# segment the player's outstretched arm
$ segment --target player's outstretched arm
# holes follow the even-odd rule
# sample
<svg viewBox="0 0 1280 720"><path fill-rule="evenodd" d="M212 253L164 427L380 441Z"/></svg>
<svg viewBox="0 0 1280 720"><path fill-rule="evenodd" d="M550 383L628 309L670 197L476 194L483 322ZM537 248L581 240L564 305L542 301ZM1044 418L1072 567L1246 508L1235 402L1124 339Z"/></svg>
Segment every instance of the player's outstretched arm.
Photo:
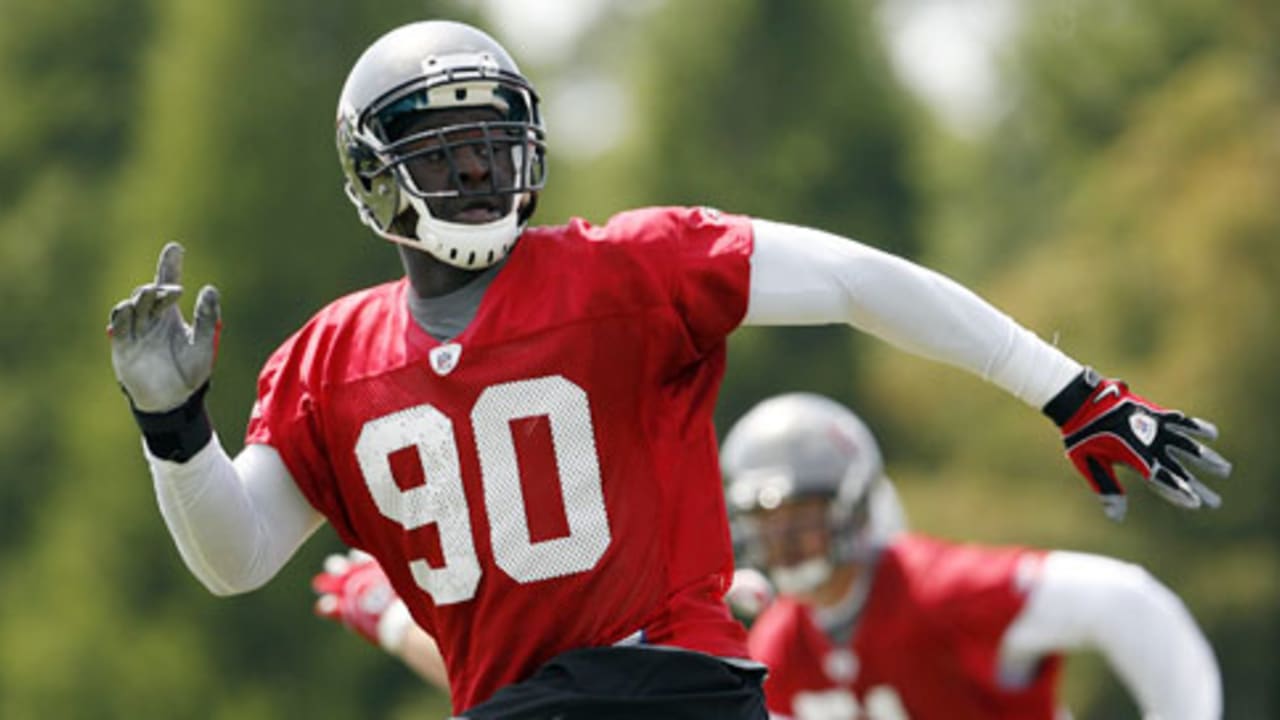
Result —
<svg viewBox="0 0 1280 720"><path fill-rule="evenodd" d="M267 446L251 445L233 461L222 448L203 405L215 359L220 314L217 290L207 285L197 298L193 324L187 325L176 305L180 295L183 248L171 242L162 249L155 277L112 308L108 324L113 368L141 430L159 506L173 539L190 570L213 594L224 595L244 592L264 584L323 520L299 492L277 452Z"/></svg>
<svg viewBox="0 0 1280 720"><path fill-rule="evenodd" d="M449 688L443 658L433 638L412 620L407 608L374 558L358 550L351 550L346 555L334 554L326 558L323 571L312 578L312 585L318 596L314 608L316 615L339 623L370 643L399 658L411 669L426 681L447 692Z"/></svg>
<svg viewBox="0 0 1280 720"><path fill-rule="evenodd" d="M1112 470L1115 463L1130 465L1160 496L1185 508L1216 507L1220 498L1190 473L1192 466L1218 476L1229 475L1231 464L1191 436L1212 440L1217 431L1211 423L1168 410L1129 392L1123 382L1103 380L963 286L933 271L860 243L817 230L755 219L749 305L745 325L804 325L846 323L873 334L911 353L964 368L999 386L1051 417L1063 429L1069 457L1101 498L1109 518L1123 518L1126 497Z"/></svg>
<svg viewBox="0 0 1280 720"><path fill-rule="evenodd" d="M1132 695L1145 717L1166 720L1217 720L1223 711L1220 671L1212 649L1186 607L1174 593L1139 566L1105 557L1057 550L1047 555L1022 611L1006 632L1000 647L1000 677L1015 686L1037 667L1043 656L1081 649L1099 651Z"/></svg>

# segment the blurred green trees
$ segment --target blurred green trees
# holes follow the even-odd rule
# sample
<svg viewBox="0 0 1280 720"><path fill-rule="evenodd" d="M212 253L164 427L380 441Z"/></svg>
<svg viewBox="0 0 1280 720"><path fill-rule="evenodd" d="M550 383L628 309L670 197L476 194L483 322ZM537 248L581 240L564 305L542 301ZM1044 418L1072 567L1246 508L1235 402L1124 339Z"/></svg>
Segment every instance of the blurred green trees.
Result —
<svg viewBox="0 0 1280 720"><path fill-rule="evenodd" d="M575 213L596 220L640 203L701 204L829 229L924 261L970 285L1074 356L1131 381L1138 392L1219 422L1222 451L1238 465L1221 511L1188 515L1136 487L1127 523L1112 526L1063 460L1053 429L1038 414L961 372L923 362L845 329L751 330L736 334L719 417L724 423L765 394L801 388L828 392L852 404L876 427L917 528L953 537L1088 549L1143 563L1178 592L1203 623L1223 663L1229 717L1272 717L1280 585L1274 477L1280 466L1269 423L1280 402L1274 317L1280 306L1280 114L1276 12L1263 3L1060 0L1028 6L1024 25L1004 60L1012 102L990 134L956 139L918 108L890 74L870 3L711 0L656 5L644 12L610 1L569 55L537 65L523 61L520 36L502 36L546 95L586 67L607 72L623 89L631 120L618 148L597 157L556 152L571 140L551 126L552 174L539 217L549 223ZM162 525L124 400L113 384L103 330L109 306L147 276L165 239L185 242L188 288L215 282L223 292L225 334L210 406L225 446L237 450L260 362L308 314L336 295L399 274L395 253L358 224L341 192L332 144L334 102L347 69L367 42L396 24L434 14L474 21L477 7L454 1L348 4L69 1L3 3L0 22L0 223L0 717L436 717L448 704L388 657L310 616L309 578L338 541L324 529L267 588L233 599L214 599L188 574ZM1133 715L1128 700L1098 663L1073 662L1068 697L1079 718Z"/></svg>
<svg viewBox="0 0 1280 720"><path fill-rule="evenodd" d="M659 13L646 37L647 53L633 66L633 84L643 92L638 101L645 129L626 151L632 160L625 175L637 186L633 203L703 204L773 220L802 224L862 240L910 256L917 251L917 200L909 176L911 134L915 110L905 90L893 81L870 4L828 0L800 4L766 0L702 2L685 12ZM841 397L855 396L855 336L843 327L745 328L731 337L730 368L716 417L724 427L762 397L784 388L825 392Z"/></svg>
<svg viewBox="0 0 1280 720"><path fill-rule="evenodd" d="M1223 435L1216 447L1237 464L1230 481L1206 480L1224 494L1223 509L1191 515L1165 504L1129 475L1131 516L1122 526L1106 523L1075 472L1050 460L1060 449L1040 422L998 393L979 390L957 373L877 348L868 379L874 406L894 414L884 433L916 525L951 536L1074 548L1109 554L1143 564L1180 594L1203 625L1223 665L1227 717L1272 717L1277 711L1273 663L1280 589L1275 486L1264 479L1280 470L1270 428L1280 389L1270 369L1280 355L1274 332L1280 270L1280 100L1276 93L1277 47L1258 27L1275 27L1276 14L1254 3L1227 11L1211 2L1123 2L1056 2L1036 6L1006 67L1016 101L995 131L973 147L939 144L951 152L930 161L945 171L921 178L938 201L929 207L925 260L973 285L1029 327L1100 370L1127 379L1140 394L1216 421ZM1074 662L1073 705L1087 717L1133 716L1134 710L1114 679L1098 665ZM962 432L980 421L982 433Z"/></svg>

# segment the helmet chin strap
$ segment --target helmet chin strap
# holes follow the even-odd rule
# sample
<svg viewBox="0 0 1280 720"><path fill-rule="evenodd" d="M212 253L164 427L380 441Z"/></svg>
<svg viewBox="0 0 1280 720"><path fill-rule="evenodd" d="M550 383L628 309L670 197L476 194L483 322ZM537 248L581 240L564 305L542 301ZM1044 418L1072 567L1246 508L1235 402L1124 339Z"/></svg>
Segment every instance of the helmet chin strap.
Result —
<svg viewBox="0 0 1280 720"><path fill-rule="evenodd" d="M813 592L829 579L835 568L827 557L816 557L794 565L783 567L774 567L769 569L769 576L780 594L807 594Z"/></svg>
<svg viewBox="0 0 1280 720"><path fill-rule="evenodd" d="M425 200L407 195L406 200L414 209L418 217L416 228L417 241L414 245L428 252L443 263L465 269L482 269L492 266L506 256L520 232L519 213L519 203L512 203L512 210L501 218L487 223L469 224L444 221L432 216Z"/></svg>

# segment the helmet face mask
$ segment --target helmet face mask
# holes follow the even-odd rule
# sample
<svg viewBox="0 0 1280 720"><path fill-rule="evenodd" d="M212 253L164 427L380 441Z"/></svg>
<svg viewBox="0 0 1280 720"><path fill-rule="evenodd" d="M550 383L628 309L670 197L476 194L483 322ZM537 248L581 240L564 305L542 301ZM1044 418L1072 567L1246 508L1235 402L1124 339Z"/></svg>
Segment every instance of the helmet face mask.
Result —
<svg viewBox="0 0 1280 720"><path fill-rule="evenodd" d="M783 593L805 595L825 583L837 566L869 560L877 547L903 528L905 520L891 483L884 475L880 452L874 437L857 416L838 403L817 395L798 393L774 397L757 405L740 419L727 434L721 450L721 465L739 553L738 564L764 569Z"/></svg>
<svg viewBox="0 0 1280 720"><path fill-rule="evenodd" d="M496 263L508 252L533 209L537 192L546 183L545 134L535 93L504 49L484 33L461 23L432 21L408 24L381 37L359 58L346 81L338 106L337 143L348 198L356 205L361 220L383 238L429 252L439 260L458 267L478 270Z"/></svg>
<svg viewBox="0 0 1280 720"><path fill-rule="evenodd" d="M830 544L828 498L810 497L791 500L774 509L749 512L745 519L748 530L758 539L764 566L769 567L797 565L816 556L827 556Z"/></svg>
<svg viewBox="0 0 1280 720"><path fill-rule="evenodd" d="M415 132L388 146L389 165L383 166L382 171L390 169L401 174L401 188L412 196L426 199L478 197L501 198L508 206L513 195L524 191L515 172L522 146L518 138L512 139L503 123L482 122L476 123L461 123ZM478 184L468 182L463 176L462 162L471 159L483 165L486 172L485 182Z"/></svg>
<svg viewBox="0 0 1280 720"><path fill-rule="evenodd" d="M816 590L828 580L837 566L869 560L876 544L868 514L871 495L871 490L851 508L837 501L836 495L809 495L789 497L776 507L768 509L762 507L742 513L739 519L742 538L740 564L763 569L781 593L791 595L806 595Z"/></svg>

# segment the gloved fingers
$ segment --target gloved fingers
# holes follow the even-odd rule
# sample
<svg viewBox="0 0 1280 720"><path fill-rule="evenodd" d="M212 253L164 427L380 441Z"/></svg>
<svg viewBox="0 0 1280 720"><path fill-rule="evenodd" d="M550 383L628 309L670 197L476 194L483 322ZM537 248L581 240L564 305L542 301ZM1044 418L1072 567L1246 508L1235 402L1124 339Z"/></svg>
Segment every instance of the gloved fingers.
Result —
<svg viewBox="0 0 1280 720"><path fill-rule="evenodd" d="M1124 488L1116 478L1115 470L1111 468L1111 463L1100 460L1092 456L1085 457L1084 466L1085 475L1102 504L1102 510L1108 518L1117 522L1124 520L1125 513L1129 508L1129 500L1125 497Z"/></svg>
<svg viewBox="0 0 1280 720"><path fill-rule="evenodd" d="M313 577L311 583L313 590L319 594L341 594L349 564L346 557L341 554L334 553L327 556L324 562L324 570Z"/></svg>
<svg viewBox="0 0 1280 720"><path fill-rule="evenodd" d="M151 316L156 299L155 294L156 285L151 284L137 286L133 291L129 299L134 307L135 321L147 321Z"/></svg>
<svg viewBox="0 0 1280 720"><path fill-rule="evenodd" d="M315 614L321 617L334 620L341 620L341 608L340 603L336 595L326 593L318 597L313 606L313 610Z"/></svg>
<svg viewBox="0 0 1280 720"><path fill-rule="evenodd" d="M1168 452L1174 464L1180 469L1180 473L1208 506L1216 508L1221 504L1220 496L1202 483L1188 468L1202 469L1224 478L1230 471L1230 464L1208 448L1201 448L1202 451L1211 454L1213 462L1207 462L1204 456L1196 456L1178 447L1171 447ZM1227 470L1222 472L1222 467L1219 463L1225 464Z"/></svg>
<svg viewBox="0 0 1280 720"><path fill-rule="evenodd" d="M1166 466L1157 464L1153 473L1149 487L1171 503L1189 509L1198 509L1203 503L1201 498L1187 480L1185 475L1176 473Z"/></svg>
<svg viewBox="0 0 1280 720"><path fill-rule="evenodd" d="M774 592L771 584L761 572L753 568L736 568L731 585L725 595L725 601L735 614L748 618L754 618L763 612L774 600Z"/></svg>
<svg viewBox="0 0 1280 720"><path fill-rule="evenodd" d="M352 591L353 570L365 563L373 562L373 557L362 551L352 549L347 553L331 553L324 559L323 571L312 578L311 584L314 591L321 596L317 601L318 604L325 596L331 597L324 603L337 602L341 596Z"/></svg>
<svg viewBox="0 0 1280 720"><path fill-rule="evenodd" d="M1103 508L1104 514L1111 520L1115 522L1122 522L1127 512L1127 496L1123 494L1103 494L1098 496Z"/></svg>
<svg viewBox="0 0 1280 720"><path fill-rule="evenodd" d="M1167 415L1162 418L1167 425L1177 432L1212 441L1218 437L1218 429L1216 424L1200 418L1190 417L1178 412Z"/></svg>
<svg viewBox="0 0 1280 720"><path fill-rule="evenodd" d="M1110 519L1116 522L1122 521L1127 511L1127 499L1123 488L1115 476L1114 471L1110 465L1091 456L1086 459L1087 475L1103 506L1104 513Z"/></svg>
<svg viewBox="0 0 1280 720"><path fill-rule="evenodd" d="M1221 506L1222 501L1220 495L1204 484L1197 478L1193 475L1188 475L1187 481L1194 491L1200 498L1203 504L1208 507L1216 509Z"/></svg>
<svg viewBox="0 0 1280 720"><path fill-rule="evenodd" d="M182 285L167 284L154 286L153 292L154 301L151 311L151 316L156 320L171 307L175 306L177 302L183 294L183 289Z"/></svg>
<svg viewBox="0 0 1280 720"><path fill-rule="evenodd" d="M326 573L337 576L345 574L348 570L351 564L346 555L339 553L333 553L326 557L324 563L324 569Z"/></svg>
<svg viewBox="0 0 1280 720"><path fill-rule="evenodd" d="M179 285L164 285L148 284L137 287L128 301L134 306L134 330L137 335L143 334L158 322L164 312L174 305L182 294L183 290Z"/></svg>
<svg viewBox="0 0 1280 720"><path fill-rule="evenodd" d="M192 327L193 343L201 347L213 348L220 318L220 310L219 293L215 287L207 285L201 289L197 298Z"/></svg>
<svg viewBox="0 0 1280 720"><path fill-rule="evenodd" d="M1203 470L1219 477L1228 477L1232 470L1232 464L1218 453L1212 449L1176 432L1169 434L1167 453L1172 460Z"/></svg>
<svg viewBox="0 0 1280 720"><path fill-rule="evenodd" d="M164 245L159 256L155 278L155 285L180 284L184 250L181 244L170 241Z"/></svg>
<svg viewBox="0 0 1280 720"><path fill-rule="evenodd" d="M360 549L352 548L348 553L348 558L350 562L354 564L357 563L370 562L374 561L374 557L370 554Z"/></svg>
<svg viewBox="0 0 1280 720"><path fill-rule="evenodd" d="M1232 463L1210 448L1201 445L1199 455L1193 462L1197 467L1201 467L1206 471L1220 477L1228 477L1231 473L1233 469Z"/></svg>
<svg viewBox="0 0 1280 720"><path fill-rule="evenodd" d="M108 334L116 341L133 339L134 331L135 308L131 299L124 299L115 304L110 312L108 326Z"/></svg>
<svg viewBox="0 0 1280 720"><path fill-rule="evenodd" d="M319 595L331 594L340 599L349 595L354 591L351 581L352 575L348 570L335 573L326 571L313 576L311 584L313 590Z"/></svg>
<svg viewBox="0 0 1280 720"><path fill-rule="evenodd" d="M1111 465L1092 456L1086 458L1087 476L1090 481L1095 492L1101 495L1124 495L1124 488L1119 482Z"/></svg>
<svg viewBox="0 0 1280 720"><path fill-rule="evenodd" d="M314 592L321 595L326 594L338 593L341 589L341 576L325 572L314 575L311 581L311 586Z"/></svg>

